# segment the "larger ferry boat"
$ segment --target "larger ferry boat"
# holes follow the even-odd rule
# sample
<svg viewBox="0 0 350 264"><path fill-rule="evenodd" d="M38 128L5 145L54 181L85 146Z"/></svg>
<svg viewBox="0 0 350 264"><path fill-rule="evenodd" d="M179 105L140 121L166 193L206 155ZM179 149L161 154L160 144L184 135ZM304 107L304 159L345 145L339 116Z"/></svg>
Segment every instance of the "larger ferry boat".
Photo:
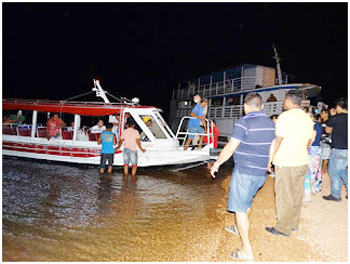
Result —
<svg viewBox="0 0 350 264"><path fill-rule="evenodd" d="M298 89L302 91L304 96L303 104L306 106L311 102L308 100L318 94L322 90L319 85L307 83L288 83L288 75L282 73L279 64L278 55L276 51L277 69L258 65L245 64L241 66L232 68L222 71L212 73L208 75L203 75L191 80L179 83L177 89L173 91L172 99L170 103L169 125L173 128L177 127L183 116L189 116L191 111L194 106L193 95L197 94L207 98L209 102L207 112L207 117L216 121L217 125L220 130L220 135L224 142L231 136L234 122L244 115L243 104L245 95L251 92L257 92L262 96L264 104L264 110L267 116L278 115L282 113L283 109L283 101L286 93L290 90Z"/></svg>
<svg viewBox="0 0 350 264"><path fill-rule="evenodd" d="M4 99L2 103L3 113L16 113L21 110L27 122L17 123L3 121L2 128L2 155L73 163L99 165L100 161L101 146L96 142L99 135L81 129L84 124L83 120L102 118L106 120L115 115L120 117L117 137L119 138L125 128L125 120L129 117L134 119L140 132L144 132L140 143L146 150L145 154L138 150L138 166L145 167L153 166L178 165L190 166L218 157L213 151L213 143L207 144L200 150L191 148L184 151L184 142L189 134L181 123L175 135L161 115L161 109L156 107L139 105L139 100L122 100L118 103L111 103L99 82L94 80L95 85L93 89L97 96L102 98L105 102L52 101L16 99ZM69 131L62 129L60 137L48 139L45 124L51 113L58 113L61 119L68 120L74 120L74 127ZM115 153L114 165L123 166L123 159L122 150ZM203 136L207 137L207 142L213 142L213 134L206 131ZM144 120L151 120L153 128L158 132L154 134ZM192 117L185 117L184 120ZM208 125L211 120L207 120Z"/></svg>

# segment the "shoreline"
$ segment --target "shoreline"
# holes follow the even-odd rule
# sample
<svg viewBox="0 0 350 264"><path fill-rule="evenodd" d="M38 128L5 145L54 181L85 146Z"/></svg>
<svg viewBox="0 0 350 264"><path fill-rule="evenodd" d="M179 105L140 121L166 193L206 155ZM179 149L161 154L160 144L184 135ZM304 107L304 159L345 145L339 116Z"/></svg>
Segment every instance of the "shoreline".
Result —
<svg viewBox="0 0 350 264"><path fill-rule="evenodd" d="M3 261L95 261L192 262L231 262L230 253L234 250L241 248L241 239L224 230L225 226L232 224L233 215L227 212L227 200L232 168L232 163L228 162L218 173L216 179L212 179L209 172L204 166L192 170L197 174L187 174L204 182L202 187L214 185L210 196L202 196L202 199L190 206L186 200L169 201L166 205L166 210L161 210L156 214L148 213L152 220L136 229L127 223L136 220L135 215L139 199L133 200L133 194L129 192L132 188L121 196L116 196L109 202L110 215L104 213L103 218L107 218L107 223L98 218L92 218L98 223L109 224L107 229L93 225L76 228L69 228L59 232L40 233L36 236L23 236L10 232L3 235ZM342 202L325 201L322 196L330 193L330 179L328 174L324 174L322 192L312 196L313 203L303 203L299 229L289 237L275 236L265 231L265 226L274 226L276 219L274 193L274 178L268 177L266 183L257 194L254 200L250 219L251 223L250 239L255 257L254 261L261 262L343 262L348 261L348 204L345 198L346 192L342 186ZM124 221L118 220L118 209L125 211ZM200 209L194 213L189 212L194 205ZM187 215L182 213L178 208L189 210ZM160 175L154 177L152 182L156 182ZM178 177L175 183L181 183L182 179ZM53 240L42 239L42 235ZM55 252L62 252L58 256ZM36 252L39 248L40 253Z"/></svg>

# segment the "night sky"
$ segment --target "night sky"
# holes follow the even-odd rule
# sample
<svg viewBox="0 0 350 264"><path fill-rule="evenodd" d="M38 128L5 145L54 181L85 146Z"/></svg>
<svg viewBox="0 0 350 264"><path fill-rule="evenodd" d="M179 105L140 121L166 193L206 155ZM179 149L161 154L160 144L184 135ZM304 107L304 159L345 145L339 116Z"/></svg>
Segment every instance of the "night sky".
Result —
<svg viewBox="0 0 350 264"><path fill-rule="evenodd" d="M294 82L304 82L322 85L322 94L317 98L331 104L338 97L347 96L348 53L347 3L284 3L276 4L254 3L118 3L57 3L53 4L33 3L3 3L3 36L3 98L64 99L90 91L93 85L93 78L100 78L103 88L116 96L139 97L142 104L153 105L164 109L166 118L172 92L177 86L177 82L243 64L255 64L275 67L273 56L272 42L276 43L281 59L282 70L294 76ZM90 99L97 100L92 95Z"/></svg>

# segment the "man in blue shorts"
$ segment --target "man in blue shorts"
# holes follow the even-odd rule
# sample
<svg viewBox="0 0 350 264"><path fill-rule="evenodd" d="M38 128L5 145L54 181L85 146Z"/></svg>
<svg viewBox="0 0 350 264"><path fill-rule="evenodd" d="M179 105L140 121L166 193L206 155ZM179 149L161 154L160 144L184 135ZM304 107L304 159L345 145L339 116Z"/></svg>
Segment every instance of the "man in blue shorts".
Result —
<svg viewBox="0 0 350 264"><path fill-rule="evenodd" d="M98 145L102 145L101 153L100 166L100 173L103 174L105 170L107 161L108 161L108 173L111 173L114 160L114 154L115 152L114 147L117 143L115 134L112 131L111 133L113 125L109 123L107 125L107 130L102 132L100 137L98 139Z"/></svg>
<svg viewBox="0 0 350 264"><path fill-rule="evenodd" d="M209 105L208 104L208 100L206 98L202 101L200 96L195 94L194 98L194 102L197 103L194 108L193 108L191 113L191 117L188 123L189 134L190 133L202 133L205 131L201 126L201 122L204 121L205 123L205 115L203 112L204 108ZM185 151L188 148L192 140L195 136L196 135L188 135L188 138L185 144L184 149ZM198 149L202 149L203 136L200 136L200 140L199 142Z"/></svg>
<svg viewBox="0 0 350 264"><path fill-rule="evenodd" d="M275 126L271 119L266 116L263 110L262 97L256 93L248 93L244 101L244 110L246 115L238 120L234 125L233 133L230 140L221 152L217 160L213 165L211 171L211 175L215 178L214 172L217 172L221 164L228 160L234 154L234 168L231 179L229 192L228 205L228 212L235 213L237 226L234 225L224 228L228 231L240 237L243 245L242 248L231 253L231 257L235 259L244 259L249 260L253 259L253 253L249 239L249 231L250 227L249 216L254 196L266 181L267 170L271 171L269 164L272 162L269 154L271 145L274 144L275 134Z"/></svg>

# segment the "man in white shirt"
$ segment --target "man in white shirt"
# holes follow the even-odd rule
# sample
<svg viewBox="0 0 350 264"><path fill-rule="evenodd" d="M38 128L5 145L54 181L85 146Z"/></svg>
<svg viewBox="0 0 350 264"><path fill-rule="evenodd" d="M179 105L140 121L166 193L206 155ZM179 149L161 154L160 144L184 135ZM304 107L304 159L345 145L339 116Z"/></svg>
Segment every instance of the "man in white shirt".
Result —
<svg viewBox="0 0 350 264"><path fill-rule="evenodd" d="M110 115L109 118L109 123L112 123L113 125L112 131L116 136L118 139L119 132L120 116L121 115L114 115L116 116Z"/></svg>
<svg viewBox="0 0 350 264"><path fill-rule="evenodd" d="M101 133L106 130L106 126L105 128L103 120L100 119L97 124L98 125L93 126L91 129L91 133Z"/></svg>

